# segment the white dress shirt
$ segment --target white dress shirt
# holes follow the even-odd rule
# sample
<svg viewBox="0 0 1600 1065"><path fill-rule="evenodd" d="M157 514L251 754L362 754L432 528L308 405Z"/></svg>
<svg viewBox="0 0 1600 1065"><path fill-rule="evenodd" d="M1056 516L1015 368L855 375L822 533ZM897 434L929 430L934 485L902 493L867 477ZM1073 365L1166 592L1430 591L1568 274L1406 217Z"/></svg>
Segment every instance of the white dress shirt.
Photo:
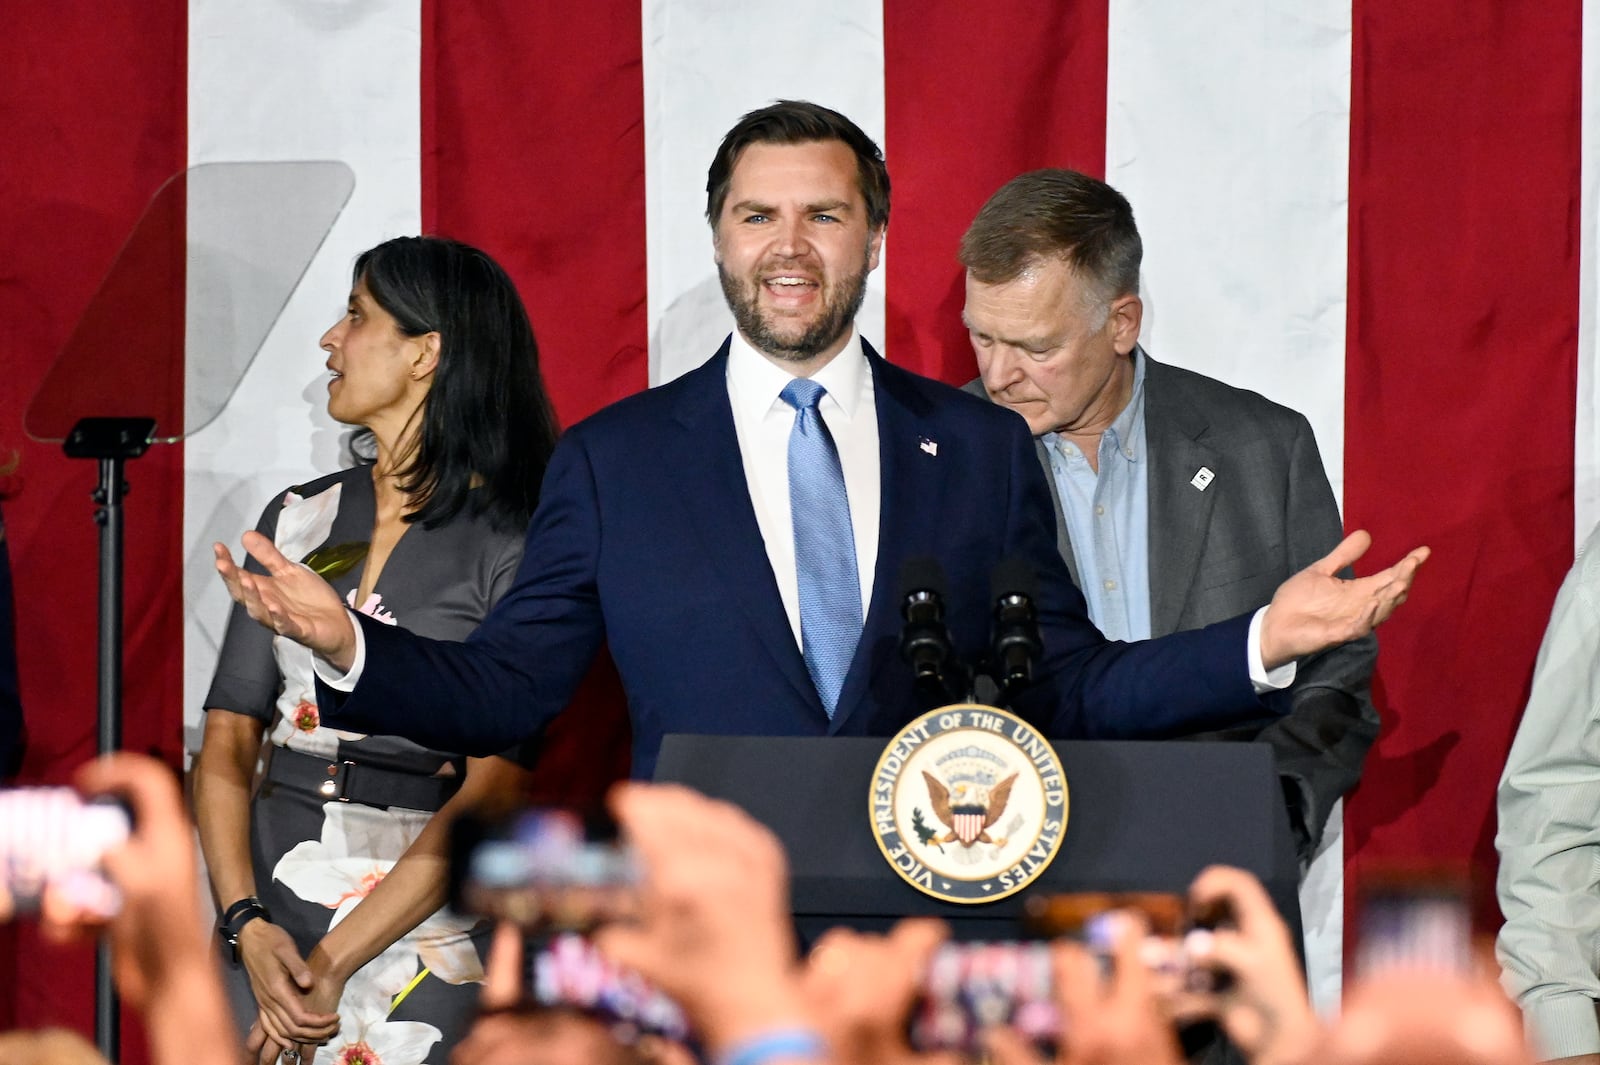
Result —
<svg viewBox="0 0 1600 1065"><path fill-rule="evenodd" d="M787 370L765 358L735 331L731 339L726 377L733 417L749 492L768 558L798 646L801 642L801 618L787 466L788 442L797 412L779 394L795 378ZM843 350L811 378L826 390L818 408L840 455L854 537L863 619L867 613L874 583L881 503L879 450L873 377L858 334L853 331Z"/></svg>

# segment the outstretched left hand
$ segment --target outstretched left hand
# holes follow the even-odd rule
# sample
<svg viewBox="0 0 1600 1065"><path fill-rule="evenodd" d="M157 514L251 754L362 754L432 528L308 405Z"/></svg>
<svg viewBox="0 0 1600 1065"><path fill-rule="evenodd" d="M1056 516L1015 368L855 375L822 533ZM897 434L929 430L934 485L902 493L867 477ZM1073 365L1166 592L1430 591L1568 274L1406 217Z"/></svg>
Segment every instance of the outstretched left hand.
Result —
<svg viewBox="0 0 1600 1065"><path fill-rule="evenodd" d="M1389 617L1405 600L1417 570L1430 555L1429 547L1417 547L1389 568L1363 578L1343 579L1338 572L1357 561L1371 545L1371 536L1362 529L1349 534L1331 553L1286 580L1276 591L1260 626L1262 661L1269 670L1325 649L1366 635Z"/></svg>

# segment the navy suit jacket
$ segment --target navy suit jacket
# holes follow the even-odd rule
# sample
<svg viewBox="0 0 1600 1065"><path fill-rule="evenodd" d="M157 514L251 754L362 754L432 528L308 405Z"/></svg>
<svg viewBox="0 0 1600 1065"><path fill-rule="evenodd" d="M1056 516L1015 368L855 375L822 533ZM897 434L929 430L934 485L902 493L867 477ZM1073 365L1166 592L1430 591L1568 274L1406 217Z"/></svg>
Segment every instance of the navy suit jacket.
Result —
<svg viewBox="0 0 1600 1065"><path fill-rule="evenodd" d="M535 732L564 708L603 640L607 641L625 687L634 729L633 775L650 776L662 736L675 732L757 735L890 735L920 712L909 669L899 657L899 573L907 557L936 556L950 581L945 608L958 652L975 657L989 641L990 573L1002 559L1018 555L1039 570L1038 607L1045 648L1037 679L1016 708L1058 737L1156 737L1260 717L1267 712L1249 682L1245 646L1248 616L1145 644L1110 644L1094 629L1057 550L1051 499L1023 419L983 400L887 364L868 349L879 423L882 498L875 582L862 636L833 719L825 716L784 610L750 499L726 389L727 344L709 362L678 380L618 402L567 431L549 465L517 582L465 644L430 641L358 615L368 647L363 677L347 697L321 689L325 724L402 736L442 749L487 755Z"/></svg>

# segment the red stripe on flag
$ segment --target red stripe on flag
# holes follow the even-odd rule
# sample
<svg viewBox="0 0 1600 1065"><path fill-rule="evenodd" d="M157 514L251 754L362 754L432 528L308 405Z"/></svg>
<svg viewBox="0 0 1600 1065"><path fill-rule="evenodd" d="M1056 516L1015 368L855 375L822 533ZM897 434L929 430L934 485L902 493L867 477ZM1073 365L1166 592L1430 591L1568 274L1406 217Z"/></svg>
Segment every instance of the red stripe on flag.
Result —
<svg viewBox="0 0 1600 1065"><path fill-rule="evenodd" d="M185 164L187 21L184 5L151 5L22 5L7 13L7 76L0 81L0 111L7 115L6 150L0 153L0 245L10 250L0 267L0 317L8 326L4 374L0 374L0 463L19 450L20 464L4 507L15 582L21 694L31 739L24 775L29 782L62 781L95 751L97 535L89 494L98 479L94 463L64 459L58 446L23 439L23 411L137 218L162 181ZM157 751L175 762L181 748L182 696L181 611L182 447L161 445L129 465L126 509L124 746ZM16 938L0 940L0 1028L61 1024L91 1031L92 967L89 951L45 946L28 926L12 926ZM146 1061L142 1036L132 1024L124 1027L124 1062Z"/></svg>
<svg viewBox="0 0 1600 1065"><path fill-rule="evenodd" d="M958 384L976 376L975 364L960 317L964 299L963 279L956 257L960 237L986 198L1018 172L1048 166L1070 167L1103 177L1105 155L1108 0L1063 5L1051 0L1023 0L1005 6L1003 18L984 5L886 4L884 10L886 130L885 141L894 193L887 257L887 351L895 363Z"/></svg>
<svg viewBox="0 0 1600 1065"><path fill-rule="evenodd" d="M565 425L647 385L645 190L640 14L636 3L614 0L584 5L523 3L516 0L455 4L426 0L423 11L422 100L423 228L478 245L495 257L517 282L534 321L544 375Z"/></svg>
<svg viewBox="0 0 1600 1065"><path fill-rule="evenodd" d="M1377 545L1365 573L1421 542L1435 549L1407 605L1382 631L1376 694L1386 725L1348 809L1351 882L1365 870L1398 860L1471 864L1485 889L1492 887L1495 785L1528 688L1531 667L1557 585L1572 559L1573 453L1579 254L1581 4L1575 0L1473 4L1434 0L1398 5L1357 0L1354 15L1345 484L1347 525L1371 529ZM1479 915L1487 924L1499 923L1491 891L1482 891Z"/></svg>
<svg viewBox="0 0 1600 1065"><path fill-rule="evenodd" d="M498 260L517 283L534 324L544 379L564 426L648 385L648 347L641 21L637 3L614 0L585 5L544 5L505 0L467 5L424 0L422 65L422 204L424 229L478 245ZM572 700L579 712L562 715L546 732L531 794L537 801L597 804L608 783L628 771L630 744L624 692L608 656L602 655Z"/></svg>

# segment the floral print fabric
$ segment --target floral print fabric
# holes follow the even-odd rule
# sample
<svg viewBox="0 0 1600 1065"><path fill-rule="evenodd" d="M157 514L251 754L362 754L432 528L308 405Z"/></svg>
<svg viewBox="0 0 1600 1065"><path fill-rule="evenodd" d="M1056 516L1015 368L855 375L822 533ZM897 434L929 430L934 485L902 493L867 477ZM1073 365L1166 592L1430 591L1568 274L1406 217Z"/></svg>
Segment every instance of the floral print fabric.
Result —
<svg viewBox="0 0 1600 1065"><path fill-rule="evenodd" d="M377 620L439 638L463 639L508 585L520 558L521 536L496 532L467 515L433 531L410 525L397 542L373 590L358 604L357 589L376 511L369 469L355 469L288 491L273 502L257 528L288 556L322 574L353 608ZM252 806L252 849L258 893L304 955L382 881L431 818L431 812L336 801L267 779ZM416 1065L445 1062L474 1007L488 929L441 909L352 975L340 998L340 1033L317 1051L312 1065ZM390 736L367 736L323 725L317 704L310 652L257 626L235 610L206 706L261 718L270 744L312 756L428 776L460 772L463 760ZM246 976L237 968L230 973L230 992L243 1025L255 1016Z"/></svg>

